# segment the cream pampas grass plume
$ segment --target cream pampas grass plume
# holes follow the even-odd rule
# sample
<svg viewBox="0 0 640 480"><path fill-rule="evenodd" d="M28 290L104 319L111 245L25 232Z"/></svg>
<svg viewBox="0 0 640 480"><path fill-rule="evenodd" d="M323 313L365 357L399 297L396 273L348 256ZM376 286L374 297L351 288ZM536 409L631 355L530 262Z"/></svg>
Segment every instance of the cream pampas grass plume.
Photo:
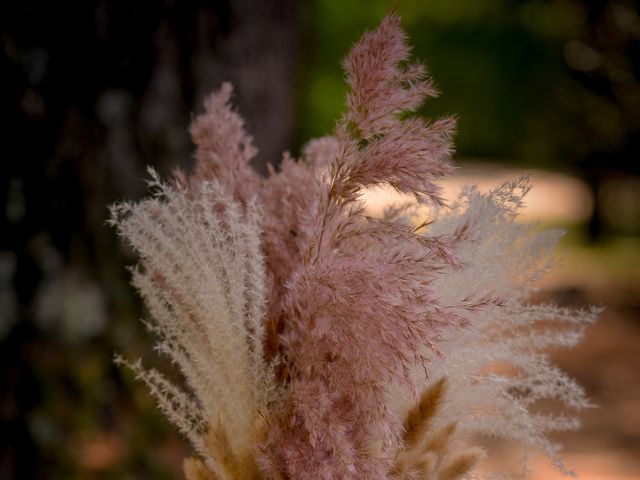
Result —
<svg viewBox="0 0 640 480"><path fill-rule="evenodd" d="M158 372L125 361L158 399L160 407L193 445L195 456L184 463L187 479L241 480L246 479L479 479L476 467L490 452L473 445L479 435L501 436L546 453L567 474L547 433L577 426L573 417L546 415L535 410L537 401L550 398L576 410L588 405L580 387L558 370L543 353L550 346L572 346L597 314L528 303L531 284L552 265L552 248L559 235L514 221L530 183L524 178L483 194L471 187L446 204L437 181L452 171L451 118L428 122L411 114L436 92L422 65L412 60L397 16L391 14L354 46L344 63L349 90L346 111L332 135L309 142L298 161L285 154L279 170L262 179L248 165L256 151L239 115L230 106L232 87L226 83L205 102L205 110L190 127L197 160L193 173L162 181L151 171L151 196L142 202L112 206L112 223L141 258L132 280L146 304L158 351L168 356L184 375L184 385L174 385ZM367 187L386 185L414 197L415 202L391 207L378 219L367 215L360 197Z"/></svg>

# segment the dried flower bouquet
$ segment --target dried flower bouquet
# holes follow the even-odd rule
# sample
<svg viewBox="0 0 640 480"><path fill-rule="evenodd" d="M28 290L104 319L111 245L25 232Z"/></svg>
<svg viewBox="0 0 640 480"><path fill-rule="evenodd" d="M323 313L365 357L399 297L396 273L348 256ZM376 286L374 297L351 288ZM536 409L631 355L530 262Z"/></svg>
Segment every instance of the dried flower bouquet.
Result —
<svg viewBox="0 0 640 480"><path fill-rule="evenodd" d="M536 412L536 401L554 399L575 410L588 406L581 388L549 362L544 350L552 345L573 346L598 312L571 311L527 302L532 282L550 266L557 232L542 232L514 220L530 184L524 178L484 194L471 187L446 206L436 181L450 173L452 118L428 122L410 114L436 92L421 63L412 62L398 16L391 14L354 46L344 63L349 90L346 110L333 135L310 141L297 161L285 155L279 170L262 179L248 164L256 151L239 115L230 107L231 85L225 84L205 102L206 109L190 126L197 159L193 175L178 173L167 183L151 171L153 196L136 204L122 203L112 207L112 222L141 258L132 278L150 314L149 328L157 337L156 348L178 365L186 384L177 387L156 371L129 364L157 398L161 409L190 441L196 453L183 467L188 480L309 479L454 479L481 478L475 470L487 452L473 445L479 434L508 438L543 451L566 473L547 432L577 427L575 418ZM413 202L388 208L380 219L367 215L360 197L365 189L383 184L416 198ZM419 218L421 206L429 206L429 219Z"/></svg>

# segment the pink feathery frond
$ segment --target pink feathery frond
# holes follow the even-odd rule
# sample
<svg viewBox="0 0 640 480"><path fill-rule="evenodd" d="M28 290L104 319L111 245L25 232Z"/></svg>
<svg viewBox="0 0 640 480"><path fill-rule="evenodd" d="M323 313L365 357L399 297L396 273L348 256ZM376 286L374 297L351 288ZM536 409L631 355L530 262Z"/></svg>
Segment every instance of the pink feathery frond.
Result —
<svg viewBox="0 0 640 480"><path fill-rule="evenodd" d="M419 63L405 64L409 59L409 48L406 42L406 36L400 26L400 17L391 13L384 19L376 30L365 34L355 45L344 61L344 66L350 91L347 97L347 111L345 122L350 130L354 130L359 138L366 140L377 134L383 134L396 127L399 114L415 111L427 97L436 95L436 91L431 81L425 77L426 70Z"/></svg>
<svg viewBox="0 0 640 480"><path fill-rule="evenodd" d="M340 147L338 158L331 166L332 194L348 202L355 200L363 188L387 184L401 192L415 195L418 200L428 199L441 204L440 189L433 181L451 172L452 167L449 161L453 149L451 139L455 123L450 117L428 124L419 117L404 118L419 107L426 99L436 94L433 84L420 63L409 64L409 50L397 15L388 15L377 29L364 35L348 55L344 63L350 88L347 98L347 111L338 125L336 133Z"/></svg>
<svg viewBox="0 0 640 480"><path fill-rule="evenodd" d="M303 167L325 180L303 184L287 181L284 193L305 207L306 217L296 214L295 238L282 231L274 236L296 242L276 266L285 285L273 284L282 291L271 297L277 301L269 307L271 320L275 322L279 349L286 362L289 382L284 414L276 419L262 450L269 452L265 467L276 465L290 478L387 478L391 459L363 454L374 439L380 440L382 452L394 451L401 424L387 409L386 386L393 381L405 382L410 391L412 387L408 374L415 361L427 358L418 353L424 345L433 345L441 331L464 324L464 319L439 302L431 282L439 270L455 261L448 248L449 237L424 239L407 222L375 220L367 217L357 197L365 187L386 184L420 199L428 198L438 202L439 188L432 182L449 172L451 121L447 119L429 124L417 118L401 118L434 92L420 66L402 67L409 57L397 16L387 16L378 29L366 35L353 49L345 63L350 88L347 113L336 129L336 136L309 145L305 151L306 166L283 165L281 174L268 180L269 185L280 185L280 177ZM265 227L265 245L270 253L269 238L277 230ZM265 202L268 211L272 202L282 203L271 191Z"/></svg>
<svg viewBox="0 0 640 480"><path fill-rule="evenodd" d="M191 125L191 138L196 147L196 161L194 173L189 180L193 182L201 182L215 179L221 185L237 200L245 202L256 196L259 181L259 177L249 162L256 155L257 151L252 142L252 138L245 132L243 119L237 112L233 111L229 104L233 89L230 83L224 83L218 91L210 95L205 101L205 112L194 119Z"/></svg>

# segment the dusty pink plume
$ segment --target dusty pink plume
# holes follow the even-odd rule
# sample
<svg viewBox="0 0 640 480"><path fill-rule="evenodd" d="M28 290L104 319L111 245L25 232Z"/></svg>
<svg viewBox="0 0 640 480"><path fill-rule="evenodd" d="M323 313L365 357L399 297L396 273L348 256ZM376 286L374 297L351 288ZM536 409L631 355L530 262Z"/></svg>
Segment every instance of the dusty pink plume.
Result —
<svg viewBox="0 0 640 480"><path fill-rule="evenodd" d="M133 280L154 320L150 325L159 338L157 349L170 357L185 376L187 389L180 389L157 372L132 367L158 398L161 407L193 444L198 456L184 466L188 480L333 479L367 480L432 478L461 480L483 456L482 450L455 443L454 432L498 434L538 448L553 458L554 450L544 434L552 420L530 409L537 399L562 398L575 409L587 404L580 390L536 351L536 322L585 323L573 312L527 306L528 287L556 238L536 235L513 221L529 185L523 180L483 195L470 188L450 208L445 206L437 181L451 172L453 119L447 118L429 122L411 114L436 92L422 65L412 61L398 15L392 14L355 44L344 63L348 85L347 108L332 135L309 142L298 161L285 154L279 168L263 179L249 166L256 150L239 114L230 107L231 85L225 84L205 101L205 110L190 126L197 160L193 174L176 173L172 184L153 178L154 196L137 204L120 204L113 207L113 222L142 258ZM432 221L415 224L411 205L390 207L380 219L367 216L361 197L366 188L387 186L416 199L413 205L431 206ZM493 361L510 362L523 372L511 378L486 374ZM549 344L570 344L578 339L569 327L565 335L543 340Z"/></svg>
<svg viewBox="0 0 640 480"><path fill-rule="evenodd" d="M439 304L431 288L431 276L451 260L446 238L428 240L415 234L414 227L393 218L377 220L366 217L358 197L367 186L388 185L416 197L439 202L439 188L431 181L449 172L451 120L428 124L417 118L402 119L402 115L417 108L434 90L420 65L405 65L410 55L396 15L385 18L377 30L365 35L354 47L345 62L350 91L347 98L348 110L338 125L335 136L310 145L302 165L285 160L281 173L267 180L261 198L265 208L265 229L264 241L266 260L283 255L284 238L294 245L286 249L287 258L272 267L282 274L272 286L269 322L278 337L278 351L285 358L288 385L284 413L275 418L262 450L267 473L285 472L288 478L388 478L390 456L384 453L395 450L401 422L391 414L386 405L386 386L393 380L405 381L411 387L407 374L421 347L432 342L441 329L461 323L461 318ZM286 195L291 216L286 231L273 225L281 223L282 193ZM378 440L383 445L378 455L366 454ZM318 165L327 166L324 181L319 181Z"/></svg>

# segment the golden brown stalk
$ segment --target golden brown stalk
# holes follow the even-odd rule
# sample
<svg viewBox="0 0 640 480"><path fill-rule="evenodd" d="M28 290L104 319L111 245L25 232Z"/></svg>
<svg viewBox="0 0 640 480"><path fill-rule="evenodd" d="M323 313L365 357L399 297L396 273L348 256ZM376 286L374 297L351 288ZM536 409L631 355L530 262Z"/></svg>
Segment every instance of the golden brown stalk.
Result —
<svg viewBox="0 0 640 480"><path fill-rule="evenodd" d="M425 478L437 471L441 464L443 459L449 452L452 437L455 430L455 424L450 424L440 429L432 435L424 431L422 443L419 443L409 450L406 446L398 452L393 473L402 475L410 471L417 471L421 478Z"/></svg>
<svg viewBox="0 0 640 480"><path fill-rule="evenodd" d="M403 440L406 449L412 449L423 442L429 428L430 422L439 406L446 391L446 378L443 377L423 392L419 401L408 413L404 424L405 428Z"/></svg>
<svg viewBox="0 0 640 480"><path fill-rule="evenodd" d="M456 423L450 423L425 439L423 445L422 443L422 452L433 452L439 455L443 454L449 447L456 429ZM416 448L420 447L421 445L416 445Z"/></svg>
<svg viewBox="0 0 640 480"><path fill-rule="evenodd" d="M227 433L221 422L210 425L205 442L205 446L210 456L217 468L215 472L200 460L191 457L185 461L183 466L186 480L257 480L261 478L253 450L251 448L243 452L234 452ZM266 431L266 425L263 418L256 426L255 435L256 443L262 440Z"/></svg>
<svg viewBox="0 0 640 480"><path fill-rule="evenodd" d="M439 455L446 447L453 432L453 427L446 427L440 430L434 435L430 432L430 424L440 405L446 389L446 380L444 377L428 387L422 394L418 402L407 414L404 424L404 431L401 444L398 450L394 467L391 473L401 476L411 472L417 473L421 478L425 478L435 472L439 463Z"/></svg>
<svg viewBox="0 0 640 480"><path fill-rule="evenodd" d="M238 463L233 451L227 434L220 421L210 427L206 439L206 446L211 456L225 474L230 479L240 479Z"/></svg>
<svg viewBox="0 0 640 480"><path fill-rule="evenodd" d="M456 456L445 466L438 471L438 480L458 480L471 471L475 466L485 455L484 450L478 447L473 447Z"/></svg>
<svg viewBox="0 0 640 480"><path fill-rule="evenodd" d="M438 456L431 452L427 452L422 455L415 463L414 468L419 474L419 478L428 478L433 475L436 470L439 461Z"/></svg>
<svg viewBox="0 0 640 480"><path fill-rule="evenodd" d="M390 472L392 478L399 478L450 480L458 480L470 471L484 455L484 450L477 448L470 448L458 453L452 452L456 423L450 423L436 430L433 429L433 419L439 412L446 390L446 379L442 378L427 388L421 396L419 401L407 414L402 442L397 451L394 466Z"/></svg>
<svg viewBox="0 0 640 480"><path fill-rule="evenodd" d="M183 463L183 468L186 480L220 480L218 476L213 473L210 469L208 469L204 463L198 459L190 457L192 458L186 458Z"/></svg>

